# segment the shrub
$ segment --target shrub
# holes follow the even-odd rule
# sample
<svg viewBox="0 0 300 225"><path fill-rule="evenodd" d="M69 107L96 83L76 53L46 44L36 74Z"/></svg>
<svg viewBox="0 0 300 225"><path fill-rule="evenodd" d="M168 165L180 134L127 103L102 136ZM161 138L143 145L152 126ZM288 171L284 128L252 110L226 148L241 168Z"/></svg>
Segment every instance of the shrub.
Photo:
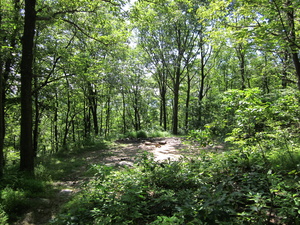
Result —
<svg viewBox="0 0 300 225"><path fill-rule="evenodd" d="M207 126L205 129L201 130L191 130L188 135L188 137L190 140L194 140L198 142L199 142L200 145L204 147L210 144L212 144L212 135L210 130Z"/></svg>
<svg viewBox="0 0 300 225"><path fill-rule="evenodd" d="M166 131L156 130L152 130L148 132L148 136L153 137L167 137L171 135L170 133Z"/></svg>
<svg viewBox="0 0 300 225"><path fill-rule="evenodd" d="M139 138L147 138L148 136L146 131L141 130L139 131L138 131L136 135L138 139Z"/></svg>
<svg viewBox="0 0 300 225"><path fill-rule="evenodd" d="M128 131L125 135L125 137L130 138L137 138L137 132L133 131L129 132Z"/></svg>
<svg viewBox="0 0 300 225"><path fill-rule="evenodd" d="M4 211L13 217L14 217L25 211L28 208L29 204L26 198L25 193L23 190L15 190L9 187L5 187L1 192L1 202Z"/></svg>

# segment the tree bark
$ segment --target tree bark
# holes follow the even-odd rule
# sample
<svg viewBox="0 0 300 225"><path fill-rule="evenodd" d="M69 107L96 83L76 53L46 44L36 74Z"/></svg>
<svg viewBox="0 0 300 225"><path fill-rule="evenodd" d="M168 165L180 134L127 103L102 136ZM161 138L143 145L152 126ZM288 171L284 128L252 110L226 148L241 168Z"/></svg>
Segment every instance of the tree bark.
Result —
<svg viewBox="0 0 300 225"><path fill-rule="evenodd" d="M92 113L93 123L94 127L94 131L95 135L97 135L99 134L99 130L97 114L97 91L95 90L90 82L88 82L88 94L89 106Z"/></svg>
<svg viewBox="0 0 300 225"><path fill-rule="evenodd" d="M33 150L35 158L37 156L38 148L39 129L40 112L39 107L38 96L38 92L37 90L34 94L34 100L35 112L33 128ZM37 89L38 85L37 77L35 77L34 80L34 88Z"/></svg>
<svg viewBox="0 0 300 225"><path fill-rule="evenodd" d="M167 84L167 74L164 68L162 69L158 69L157 80L159 86L160 96L160 127L161 125L166 132L167 129L167 109L166 105L167 101L166 102Z"/></svg>
<svg viewBox="0 0 300 225"><path fill-rule="evenodd" d="M58 106L59 108L58 101L58 95L56 91L55 93L55 99L54 116L53 120L54 126L54 148L55 152L58 152L59 148L59 144L58 129Z"/></svg>
<svg viewBox="0 0 300 225"><path fill-rule="evenodd" d="M71 108L70 93L68 89L67 97L67 109L65 121L65 127L63 139L62 144L65 149L67 146L67 140L70 126L70 122L69 120ZM69 83L66 77L67 87L68 88L69 88Z"/></svg>
<svg viewBox="0 0 300 225"><path fill-rule="evenodd" d="M236 47L237 56L239 60L239 66L241 78L241 90L244 90L246 87L245 82L246 84L245 69L245 50L243 46L241 45L243 44L239 44L238 47Z"/></svg>
<svg viewBox="0 0 300 225"><path fill-rule="evenodd" d="M122 102L123 108L122 113L123 129L123 134L125 134L127 130L126 123L126 109L125 94L123 89L122 91Z"/></svg>
<svg viewBox="0 0 300 225"><path fill-rule="evenodd" d="M136 87L136 90L134 92L134 101L133 105L134 113L134 123L135 131L139 131L141 128L140 117L139 100L138 91L138 87Z"/></svg>
<svg viewBox="0 0 300 225"><path fill-rule="evenodd" d="M176 135L178 134L178 123L179 101L179 95L180 83L181 73L180 69L180 65L178 62L178 67L175 72L176 73L174 83L174 91L173 106L173 110L172 133Z"/></svg>
<svg viewBox="0 0 300 225"><path fill-rule="evenodd" d="M4 79L2 71L2 67L1 58L0 59L0 95L0 179L1 179L3 175L4 163L4 155L3 151L4 139L4 119L3 100L3 96L4 90L2 90L3 88L3 83Z"/></svg>
<svg viewBox="0 0 300 225"><path fill-rule="evenodd" d="M83 117L84 121L84 136L85 138L89 137L91 129L91 124L90 117L91 119L90 113L89 102L88 98L85 98L84 101L84 113Z"/></svg>
<svg viewBox="0 0 300 225"><path fill-rule="evenodd" d="M25 0L25 17L24 30L22 40L22 48L21 71L21 126L20 149L20 170L24 172L28 172L30 174L34 174L34 155L32 143L32 93L33 61L33 51L35 30L36 14L35 8L36 2L35 0Z"/></svg>
<svg viewBox="0 0 300 225"><path fill-rule="evenodd" d="M4 123L4 96L5 92L4 83L4 74L2 70L4 64L4 60L2 54L0 54L0 180L3 176L4 162L4 154L3 150L4 146L4 136L5 132ZM0 14L0 25L1 27L2 19L2 14Z"/></svg>
<svg viewBox="0 0 300 225"><path fill-rule="evenodd" d="M300 62L299 58L298 53L292 53L292 56L294 64L296 70L297 82L298 89L300 90Z"/></svg>
<svg viewBox="0 0 300 225"><path fill-rule="evenodd" d="M162 113L162 118L163 128L165 132L167 129L167 114L166 99L166 87L165 85L162 91L161 97Z"/></svg>
<svg viewBox="0 0 300 225"><path fill-rule="evenodd" d="M287 88L288 82L288 69L290 57L291 56L287 50L282 54L282 57L279 53L279 57L282 65L283 66L281 74L282 74L281 77L281 81L282 87L283 89Z"/></svg>
<svg viewBox="0 0 300 225"><path fill-rule="evenodd" d="M287 10L287 14L289 30L289 38L288 36L289 43L292 53L291 52L293 62L295 67L297 80L297 84L299 91L300 89L300 68L299 51L299 45L297 45L296 33L295 22L295 10L293 4L294 3L290 0L289 0L286 2Z"/></svg>
<svg viewBox="0 0 300 225"><path fill-rule="evenodd" d="M106 112L105 128L105 137L107 137L109 135L110 131L110 117L111 107L110 109L111 105L110 107L111 102L110 91L109 91L106 104L107 109Z"/></svg>
<svg viewBox="0 0 300 225"><path fill-rule="evenodd" d="M187 74L187 91L186 102L185 106L186 104L185 111L185 130L188 131L189 127L189 106L190 100L191 84L192 78L190 76L189 71Z"/></svg>

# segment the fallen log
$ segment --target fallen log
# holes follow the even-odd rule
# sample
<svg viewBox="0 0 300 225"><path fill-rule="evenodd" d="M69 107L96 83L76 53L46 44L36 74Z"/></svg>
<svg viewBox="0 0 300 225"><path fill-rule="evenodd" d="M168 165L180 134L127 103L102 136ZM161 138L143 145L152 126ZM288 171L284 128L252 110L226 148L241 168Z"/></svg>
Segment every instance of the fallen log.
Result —
<svg viewBox="0 0 300 225"><path fill-rule="evenodd" d="M165 145L167 143L164 139L164 141L159 141L158 143L161 145Z"/></svg>
<svg viewBox="0 0 300 225"><path fill-rule="evenodd" d="M155 147L161 147L161 144L158 143L148 142L143 143L146 145L155 145Z"/></svg>

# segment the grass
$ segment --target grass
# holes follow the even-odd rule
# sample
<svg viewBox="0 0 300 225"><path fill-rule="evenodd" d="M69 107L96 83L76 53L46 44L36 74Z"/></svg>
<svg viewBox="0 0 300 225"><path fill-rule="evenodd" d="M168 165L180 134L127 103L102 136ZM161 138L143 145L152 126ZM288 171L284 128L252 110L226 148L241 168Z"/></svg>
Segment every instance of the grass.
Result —
<svg viewBox="0 0 300 225"><path fill-rule="evenodd" d="M12 222L18 220L26 212L30 209L37 206L33 204L32 199L43 198L48 198L53 195L53 191L52 186L50 180L46 180L38 178L33 178L27 177L21 174L14 173L10 171L12 173L6 173L1 181L0 194L0 214L2 214L2 218L6 218L5 222L0 219L0 224L6 224L6 222L12 223Z"/></svg>

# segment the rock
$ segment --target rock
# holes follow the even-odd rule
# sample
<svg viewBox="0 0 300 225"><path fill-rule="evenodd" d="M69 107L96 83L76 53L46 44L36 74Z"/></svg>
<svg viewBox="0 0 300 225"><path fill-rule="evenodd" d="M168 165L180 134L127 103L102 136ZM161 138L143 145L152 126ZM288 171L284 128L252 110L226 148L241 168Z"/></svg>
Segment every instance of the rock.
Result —
<svg viewBox="0 0 300 225"><path fill-rule="evenodd" d="M71 189L63 189L58 193L63 194L70 195L71 194L75 191Z"/></svg>
<svg viewBox="0 0 300 225"><path fill-rule="evenodd" d="M127 166L132 167L133 166L133 162L126 161L122 161L117 163L116 164L116 165L121 166Z"/></svg>
<svg viewBox="0 0 300 225"><path fill-rule="evenodd" d="M158 143L161 145L163 145L167 144L167 141L163 140L165 141L159 141Z"/></svg>

